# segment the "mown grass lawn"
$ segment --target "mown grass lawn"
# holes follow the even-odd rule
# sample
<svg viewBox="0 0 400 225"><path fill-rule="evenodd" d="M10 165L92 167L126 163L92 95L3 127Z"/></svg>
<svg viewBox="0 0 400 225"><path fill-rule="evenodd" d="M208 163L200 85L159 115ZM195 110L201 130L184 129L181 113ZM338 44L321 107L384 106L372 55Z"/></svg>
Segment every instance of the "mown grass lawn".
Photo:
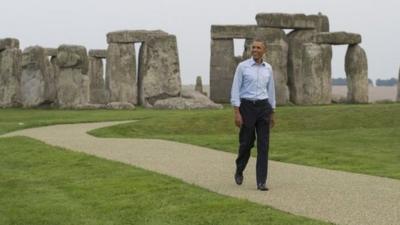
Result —
<svg viewBox="0 0 400 225"><path fill-rule="evenodd" d="M400 104L376 104L372 105L342 105L295 107L279 107L276 114L277 125L273 130L271 136L270 158L274 160L331 169L341 170L400 179ZM229 107L223 110L215 110L185 111L179 112L161 111L157 116L141 120L137 122L91 131L93 135L104 137L152 138L165 139L193 144L234 153L237 152L238 139L237 135L238 131L233 124L233 112Z"/></svg>
<svg viewBox="0 0 400 225"><path fill-rule="evenodd" d="M0 138L0 225L88 224L241 224L325 224L318 221L291 215L274 209L245 201L222 196L182 182L176 179L139 169L134 167L52 147L28 138L15 137L13 138ZM287 162L395 178L400 180L400 104L378 104L376 105L342 105L299 107L279 107L276 114L277 125L273 130L271 140L271 159ZM0 134L24 128L55 124L119 120L138 120L137 122L91 131L95 135L104 137L155 138L171 140L209 147L214 149L236 153L238 129L233 126L233 112L229 106L223 110L199 110L193 111L149 110L143 109L115 111L103 110L54 110L0 109Z"/></svg>
<svg viewBox="0 0 400 225"><path fill-rule="evenodd" d="M120 163L94 157L49 146L39 141L23 137L14 137L10 138L0 138L0 225L134 225L185 225L189 224L198 225L214 224L225 225L267 224L280 225L294 224L299 225L322 225L327 223L288 214L280 211L243 200L223 196L183 182L179 180L140 169Z"/></svg>

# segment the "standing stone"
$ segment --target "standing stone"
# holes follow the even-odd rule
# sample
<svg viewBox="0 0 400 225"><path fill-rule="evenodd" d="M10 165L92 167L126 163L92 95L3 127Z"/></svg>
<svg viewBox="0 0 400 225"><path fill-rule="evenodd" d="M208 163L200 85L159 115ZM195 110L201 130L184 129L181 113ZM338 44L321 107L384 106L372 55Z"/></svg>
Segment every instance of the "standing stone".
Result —
<svg viewBox="0 0 400 225"><path fill-rule="evenodd" d="M304 88L304 81L302 75L302 65L304 46L303 44L312 42L313 37L316 32L315 30L295 30L287 35L289 48L288 49L288 58L287 67L288 81L290 97L290 101L296 104L302 104L303 100Z"/></svg>
<svg viewBox="0 0 400 225"><path fill-rule="evenodd" d="M230 93L232 85L234 75L237 63L234 56L234 44L233 39L216 39L211 41L210 78L210 98L215 102L224 103L228 103L230 100Z"/></svg>
<svg viewBox="0 0 400 225"><path fill-rule="evenodd" d="M146 106L146 107L151 106L158 100L178 96L181 91L181 85L179 61L176 37L172 34L167 36L157 36L150 38L142 44L140 50L138 83L139 93L139 100L140 104Z"/></svg>
<svg viewBox="0 0 400 225"><path fill-rule="evenodd" d="M289 97L289 92L287 84L288 80L287 71L288 45L286 40L286 36L283 30L275 28L267 28L259 27L255 32L255 37L265 40L265 44L267 48L267 52L262 58L272 66L275 84L276 94L276 101L278 105L283 105L288 103ZM251 57L251 45L254 39L246 39L245 44L245 49L242 57L246 59Z"/></svg>
<svg viewBox="0 0 400 225"><path fill-rule="evenodd" d="M49 71L48 76L45 76L45 83L46 87L45 90L46 94L45 95L49 102L50 103L58 102L57 101L57 87L56 83L57 79L56 78L57 72L57 68L55 60L57 55L57 49L55 48L45 48L46 59L45 61L46 67ZM54 59L54 62L51 61Z"/></svg>
<svg viewBox="0 0 400 225"><path fill-rule="evenodd" d="M59 70L57 76L57 97L58 103L61 108L74 108L79 107L88 103L88 79L86 75L88 71L88 59L87 55L86 48L82 46L66 45L61 45L58 49L57 57L56 59Z"/></svg>
<svg viewBox="0 0 400 225"><path fill-rule="evenodd" d="M9 38L5 39L0 39L0 107L11 107L16 106L20 104L20 87L19 87L21 72L21 56L22 54L19 48L19 41L16 39Z"/></svg>
<svg viewBox="0 0 400 225"><path fill-rule="evenodd" d="M346 53L345 60L345 70L347 78L347 83L348 91L347 98L348 102L353 103L368 103L368 64L366 54L364 50L358 45L349 45Z"/></svg>
<svg viewBox="0 0 400 225"><path fill-rule="evenodd" d="M52 67L53 72L53 76L55 88L55 93L57 99L57 85L59 74L60 69L59 68L57 64L57 56L51 56L50 61L50 63Z"/></svg>
<svg viewBox="0 0 400 225"><path fill-rule="evenodd" d="M133 43L126 44L118 43L110 43L107 50L106 71L106 84L107 94L109 97L109 102L122 102L134 104L137 104L136 67L135 48Z"/></svg>
<svg viewBox="0 0 400 225"><path fill-rule="evenodd" d="M81 101L79 107L85 106L89 104L90 100L90 79L88 75L82 74L81 91L80 95L81 99L79 100Z"/></svg>
<svg viewBox="0 0 400 225"><path fill-rule="evenodd" d="M47 57L45 49L39 46L33 46L25 49L22 54L22 72L20 84L21 100L23 107L32 107L39 106L45 104L49 104L55 101L55 91L53 75L53 69Z"/></svg>
<svg viewBox="0 0 400 225"><path fill-rule="evenodd" d="M199 92L200 93L204 93L203 90L203 88L201 76L197 76L196 78L195 91Z"/></svg>
<svg viewBox="0 0 400 225"><path fill-rule="evenodd" d="M303 54L300 78L303 80L303 98L301 104L331 104L331 56L332 58L331 46L327 45L321 45L308 43L304 45L303 50Z"/></svg>
<svg viewBox="0 0 400 225"><path fill-rule="evenodd" d="M276 103L279 105L283 105L288 103L289 97L289 92L287 84L287 64L288 46L286 42L282 42L281 44L269 44L267 48L268 48L267 53L265 57L265 61L269 63L272 66L275 85L276 97Z"/></svg>
<svg viewBox="0 0 400 225"><path fill-rule="evenodd" d="M107 103L105 92L104 72L103 71L104 67L103 66L103 62L101 58L89 57L89 73L88 73L90 85L90 103L95 104L103 104Z"/></svg>

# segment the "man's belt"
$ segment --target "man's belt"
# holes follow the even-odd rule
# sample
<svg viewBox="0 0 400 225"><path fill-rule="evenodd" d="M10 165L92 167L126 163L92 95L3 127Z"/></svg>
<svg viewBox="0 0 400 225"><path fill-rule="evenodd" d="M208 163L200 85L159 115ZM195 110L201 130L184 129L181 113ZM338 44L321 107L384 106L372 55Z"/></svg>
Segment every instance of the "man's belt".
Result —
<svg viewBox="0 0 400 225"><path fill-rule="evenodd" d="M244 103L250 103L254 105L266 105L264 104L268 103L268 99L254 100L241 98L241 102Z"/></svg>

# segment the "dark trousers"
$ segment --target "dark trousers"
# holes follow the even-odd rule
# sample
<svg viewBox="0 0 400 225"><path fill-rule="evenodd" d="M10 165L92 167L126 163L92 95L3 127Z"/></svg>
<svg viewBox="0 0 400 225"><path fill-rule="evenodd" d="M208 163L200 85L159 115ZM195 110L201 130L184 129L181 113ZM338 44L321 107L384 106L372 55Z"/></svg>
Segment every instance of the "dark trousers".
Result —
<svg viewBox="0 0 400 225"><path fill-rule="evenodd" d="M261 100L254 102L246 100L242 100L239 108L243 121L239 134L239 145L238 156L236 160L237 169L235 173L242 174L245 169L250 157L250 152L253 147L257 136L257 153L256 174L257 184L265 184L267 179L268 165L269 138L270 128L270 117L272 112L272 108L268 101L269 100Z"/></svg>

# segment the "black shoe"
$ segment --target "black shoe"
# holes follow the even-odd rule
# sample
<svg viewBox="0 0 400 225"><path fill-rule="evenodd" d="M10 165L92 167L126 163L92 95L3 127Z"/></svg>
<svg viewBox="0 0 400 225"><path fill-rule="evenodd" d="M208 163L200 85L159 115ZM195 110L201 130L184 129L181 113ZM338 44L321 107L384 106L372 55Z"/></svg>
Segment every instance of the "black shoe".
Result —
<svg viewBox="0 0 400 225"><path fill-rule="evenodd" d="M266 186L265 184L259 184L258 186L257 184L257 189L261 191L268 191L269 190Z"/></svg>
<svg viewBox="0 0 400 225"><path fill-rule="evenodd" d="M237 185L241 185L243 182L243 175L241 174L235 173L234 177L235 179L235 181Z"/></svg>

